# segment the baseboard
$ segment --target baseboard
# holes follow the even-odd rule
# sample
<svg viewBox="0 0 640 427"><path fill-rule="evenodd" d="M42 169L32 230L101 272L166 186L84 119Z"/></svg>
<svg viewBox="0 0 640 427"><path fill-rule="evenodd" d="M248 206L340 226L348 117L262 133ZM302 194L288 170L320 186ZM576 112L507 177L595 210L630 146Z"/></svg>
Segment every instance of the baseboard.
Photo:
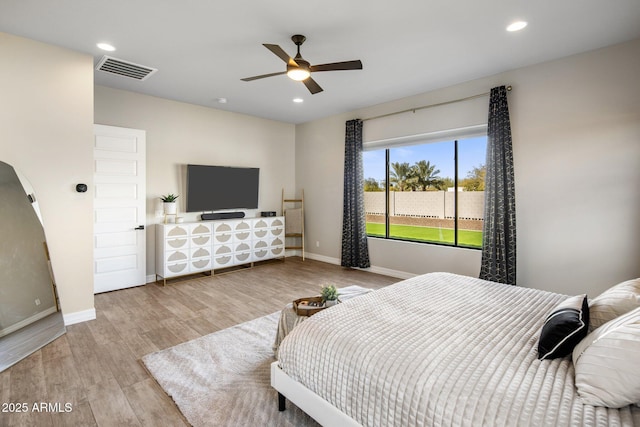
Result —
<svg viewBox="0 0 640 427"><path fill-rule="evenodd" d="M363 271L404 279L406 279L417 276L416 274L407 272L390 269L382 267L372 266L368 268L356 268ZM337 258L335 258L308 252L305 252L305 257L311 259L319 261L337 265L341 265L341 261Z"/></svg>
<svg viewBox="0 0 640 427"><path fill-rule="evenodd" d="M341 264L339 259L322 255L317 254L308 252L305 251L305 258L313 259L314 260L323 262L336 265L340 265Z"/></svg>
<svg viewBox="0 0 640 427"><path fill-rule="evenodd" d="M56 312L56 308L55 306L36 314L24 320L0 330L0 337L7 335L16 331L28 325L46 317Z"/></svg>
<svg viewBox="0 0 640 427"><path fill-rule="evenodd" d="M153 283L157 280L157 276L155 275L147 275L146 278L146 283Z"/></svg>
<svg viewBox="0 0 640 427"><path fill-rule="evenodd" d="M401 279L408 279L417 276L417 274L396 270L386 268L382 267L373 266L368 269L362 269L363 271L367 271L373 273L384 275Z"/></svg>
<svg viewBox="0 0 640 427"><path fill-rule="evenodd" d="M92 320L96 319L96 314L95 307L91 309L67 314L63 314L64 321L66 327L67 326Z"/></svg>

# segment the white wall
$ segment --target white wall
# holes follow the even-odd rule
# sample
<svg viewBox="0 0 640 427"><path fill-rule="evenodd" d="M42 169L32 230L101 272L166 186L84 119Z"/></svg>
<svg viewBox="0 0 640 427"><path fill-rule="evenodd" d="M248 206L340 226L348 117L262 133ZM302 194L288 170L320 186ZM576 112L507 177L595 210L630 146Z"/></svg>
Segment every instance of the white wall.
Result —
<svg viewBox="0 0 640 427"><path fill-rule="evenodd" d="M90 56L0 32L0 139L0 160L11 165L28 179L33 186L41 211L62 309L65 319L71 314L93 311L92 238L92 196L91 192L80 194L75 192L75 185L80 182L92 184L93 89L93 60Z"/></svg>
<svg viewBox="0 0 640 427"><path fill-rule="evenodd" d="M493 86L512 85L514 89L509 95L516 176L518 256L518 284L569 294L588 292L592 297L618 281L640 276L640 224L639 220L640 196L637 186L640 181L640 86L636 83L640 70L640 39L628 43L516 70L353 112L334 116L296 126L296 181L299 188L304 188L307 201L306 218L307 248L313 258L340 259L345 120L364 118L420 106L434 104L486 92ZM371 261L375 268L416 274L437 271L448 271L475 276L479 274L480 252L475 250L371 239L369 243ZM478 119L473 114L468 115L463 104L456 104L464 112L463 119L471 122ZM442 114L435 110L424 110L421 114Z"/></svg>
<svg viewBox="0 0 640 427"><path fill-rule="evenodd" d="M248 167L260 167L260 181L259 210L245 211L248 216L257 216L261 210L281 211L281 188L292 192L295 188L295 129L294 125L139 94L100 86L95 86L95 123L146 130L147 202L147 261L147 273L150 277L155 271L155 230L153 226L164 219L155 215L156 210L161 209L159 196L169 193L179 194L179 209L184 212L186 199L185 164L197 164ZM197 220L197 213L181 213L185 220Z"/></svg>

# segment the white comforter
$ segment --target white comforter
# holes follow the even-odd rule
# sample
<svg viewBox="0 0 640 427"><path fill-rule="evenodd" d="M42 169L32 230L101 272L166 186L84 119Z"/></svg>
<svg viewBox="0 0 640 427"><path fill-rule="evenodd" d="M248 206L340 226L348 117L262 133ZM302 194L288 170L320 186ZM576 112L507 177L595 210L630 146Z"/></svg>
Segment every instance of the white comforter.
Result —
<svg viewBox="0 0 640 427"><path fill-rule="evenodd" d="M575 391L573 366L570 357L545 361L537 360L537 340L546 315L566 296L533 289L509 286L446 273L435 273L413 278L343 303L315 315L292 331L280 346L279 363L285 372L364 426L551 426L640 425L640 408L633 406L615 409L583 405Z"/></svg>

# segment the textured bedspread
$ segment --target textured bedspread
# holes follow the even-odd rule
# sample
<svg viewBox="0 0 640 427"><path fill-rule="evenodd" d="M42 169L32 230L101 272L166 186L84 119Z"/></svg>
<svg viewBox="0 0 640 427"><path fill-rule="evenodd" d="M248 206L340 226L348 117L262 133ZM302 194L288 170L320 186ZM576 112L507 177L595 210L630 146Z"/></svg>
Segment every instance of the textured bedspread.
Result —
<svg viewBox="0 0 640 427"><path fill-rule="evenodd" d="M279 363L284 371L364 426L553 426L640 425L640 408L633 406L615 409L583 405L575 391L573 366L570 357L544 361L537 360L537 339L546 314L567 296L532 289L508 286L446 273L434 273L407 280L349 301L315 315L292 331L280 346Z"/></svg>

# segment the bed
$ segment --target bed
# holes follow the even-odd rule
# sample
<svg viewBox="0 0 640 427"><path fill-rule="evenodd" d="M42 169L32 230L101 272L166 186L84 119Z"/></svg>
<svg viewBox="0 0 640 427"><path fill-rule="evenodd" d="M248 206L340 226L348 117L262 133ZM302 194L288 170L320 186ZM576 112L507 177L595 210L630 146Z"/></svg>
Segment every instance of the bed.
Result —
<svg viewBox="0 0 640 427"><path fill-rule="evenodd" d="M545 360L538 360L538 339L547 315L568 296L529 288L515 287L447 273L433 273L406 280L343 303L315 315L292 331L281 343L277 362L272 363L271 384L278 391L282 410L285 397L325 426L532 426L640 425L640 407L629 405L617 409L584 404L576 390L571 356Z"/></svg>

